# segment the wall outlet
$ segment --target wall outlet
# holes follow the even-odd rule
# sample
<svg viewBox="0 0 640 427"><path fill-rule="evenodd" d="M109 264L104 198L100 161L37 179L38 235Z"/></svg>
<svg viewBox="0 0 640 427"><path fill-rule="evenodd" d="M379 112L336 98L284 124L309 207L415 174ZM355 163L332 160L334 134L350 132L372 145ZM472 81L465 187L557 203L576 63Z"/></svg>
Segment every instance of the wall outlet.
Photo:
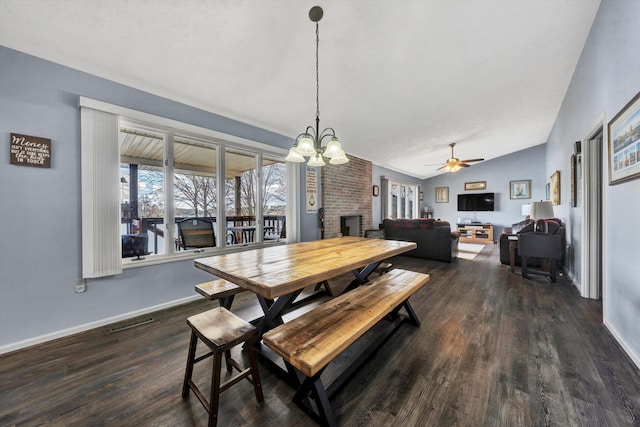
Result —
<svg viewBox="0 0 640 427"><path fill-rule="evenodd" d="M84 279L80 279L76 282L75 287L75 292L78 293L82 293L86 291L86 280Z"/></svg>

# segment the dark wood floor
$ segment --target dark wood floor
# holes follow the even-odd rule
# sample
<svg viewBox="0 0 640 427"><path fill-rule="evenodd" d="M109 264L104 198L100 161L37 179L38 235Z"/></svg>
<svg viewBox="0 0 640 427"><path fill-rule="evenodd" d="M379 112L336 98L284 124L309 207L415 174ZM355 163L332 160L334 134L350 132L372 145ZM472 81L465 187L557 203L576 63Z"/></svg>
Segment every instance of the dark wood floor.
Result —
<svg viewBox="0 0 640 427"><path fill-rule="evenodd" d="M556 425L617 426L640 425L640 372L602 326L601 303L580 298L576 289L562 278L552 285L541 275L526 281L498 263L497 246L486 246L474 261L458 260L452 264L401 257L393 258L394 266L429 273L432 280L412 298L413 307L423 321L420 328L405 324L332 401L341 426L527 426ZM109 334L111 326L0 356L0 426L27 425L80 426L206 426L206 414L194 396L182 401L180 393L190 332L184 318L212 307L213 303L200 301L151 315L152 323ZM220 426L294 426L314 424L290 401L293 391L266 369L261 369L265 402L257 405L249 382L239 383L221 396ZM234 311L248 319L258 312L253 299L245 292L234 305ZM203 365L195 375L205 383L210 374ZM331 284L346 284L346 276Z"/></svg>

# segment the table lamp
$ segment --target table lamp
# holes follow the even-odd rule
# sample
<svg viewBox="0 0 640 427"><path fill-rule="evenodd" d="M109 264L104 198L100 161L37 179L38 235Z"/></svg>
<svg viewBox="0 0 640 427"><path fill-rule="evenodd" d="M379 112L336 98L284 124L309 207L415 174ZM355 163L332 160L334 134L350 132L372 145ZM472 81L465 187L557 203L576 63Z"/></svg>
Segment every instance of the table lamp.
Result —
<svg viewBox="0 0 640 427"><path fill-rule="evenodd" d="M537 231L547 232L547 226L543 219L554 218L553 206L550 201L540 201L538 202L532 202L530 206L530 215L536 222L536 227Z"/></svg>

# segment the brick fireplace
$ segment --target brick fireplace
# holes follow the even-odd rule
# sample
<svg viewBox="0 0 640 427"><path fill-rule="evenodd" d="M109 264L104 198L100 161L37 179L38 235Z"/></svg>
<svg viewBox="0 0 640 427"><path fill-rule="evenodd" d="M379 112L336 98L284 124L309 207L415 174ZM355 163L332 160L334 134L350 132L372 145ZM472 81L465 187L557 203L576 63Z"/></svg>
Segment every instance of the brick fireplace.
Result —
<svg viewBox="0 0 640 427"><path fill-rule="evenodd" d="M365 229L372 229L372 163L349 155L349 163L342 165L328 165L323 168L321 176L322 192L322 205L325 210L325 238L337 237L341 230L341 217L360 217L358 235L362 237ZM354 235L351 231L349 235Z"/></svg>

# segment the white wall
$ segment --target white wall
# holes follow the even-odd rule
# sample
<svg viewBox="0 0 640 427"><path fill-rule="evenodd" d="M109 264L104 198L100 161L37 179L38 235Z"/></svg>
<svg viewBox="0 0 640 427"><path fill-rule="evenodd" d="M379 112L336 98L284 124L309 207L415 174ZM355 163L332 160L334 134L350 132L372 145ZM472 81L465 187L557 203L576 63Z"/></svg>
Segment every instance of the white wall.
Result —
<svg viewBox="0 0 640 427"><path fill-rule="evenodd" d="M596 123L604 118L605 126L640 90L640 27L637 22L640 15L640 2L623 0L603 0L595 20L556 121L548 140L547 157L547 174L559 169L563 177L569 177L570 169L569 161L573 142L585 138ZM640 367L640 283L637 266L640 250L636 223L640 217L640 179L612 186L608 186L608 170L605 166L603 179L604 185L604 283L603 308L605 324ZM581 223L580 210L569 206L569 198L563 196L563 202L558 211L561 218L575 218L576 223ZM569 179L562 179L561 194L570 195ZM579 228L574 226L571 238L579 246ZM579 278L580 263L576 263L572 274Z"/></svg>

